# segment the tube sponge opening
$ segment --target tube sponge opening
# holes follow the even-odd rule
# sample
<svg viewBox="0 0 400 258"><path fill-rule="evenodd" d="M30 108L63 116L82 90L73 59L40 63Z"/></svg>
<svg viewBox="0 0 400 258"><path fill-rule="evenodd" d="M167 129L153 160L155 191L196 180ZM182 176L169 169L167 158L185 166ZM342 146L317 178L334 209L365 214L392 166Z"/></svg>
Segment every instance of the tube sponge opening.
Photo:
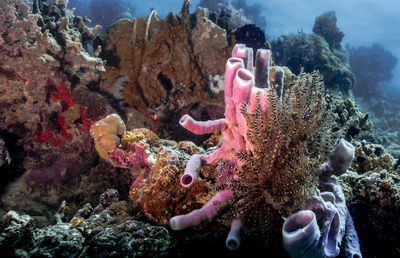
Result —
<svg viewBox="0 0 400 258"><path fill-rule="evenodd" d="M316 219L314 212L309 210L302 210L294 214L293 214L286 219L283 225L282 231L283 245L285 249L291 257L322 257L321 250L319 244L319 240L321 235Z"/></svg>

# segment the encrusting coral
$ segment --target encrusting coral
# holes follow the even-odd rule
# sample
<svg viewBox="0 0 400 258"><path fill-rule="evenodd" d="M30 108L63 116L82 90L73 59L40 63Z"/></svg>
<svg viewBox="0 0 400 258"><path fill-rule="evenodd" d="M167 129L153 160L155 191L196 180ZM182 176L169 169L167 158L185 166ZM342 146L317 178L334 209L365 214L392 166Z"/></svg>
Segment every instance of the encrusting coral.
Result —
<svg viewBox="0 0 400 258"><path fill-rule="evenodd" d="M284 70L279 67L269 67L270 51L261 48L257 51L254 68L252 50L238 43L233 50L232 57L227 61L225 77L225 118L220 120L199 122L186 115L179 121L182 126L195 133L209 133L220 129L222 136L222 140L217 149L210 153L193 155L186 165L185 172L181 179L181 184L185 187L191 187L196 182L201 165L220 163L216 171L217 181L216 187L217 194L202 208L185 215L181 215L171 218L170 225L172 229L179 230L202 223L215 217L227 206L227 216L233 219L232 230L238 232L237 227L242 224L245 229L254 231L256 226L264 234L273 236L274 224L279 226L280 216L285 216L303 207L318 185L318 170L328 152L327 146L331 145L329 130L325 127L328 115L324 99L322 79L318 73L308 74L302 73L283 89ZM235 238L230 237L231 241L227 241L228 248L236 249L240 243L234 242Z"/></svg>
<svg viewBox="0 0 400 258"><path fill-rule="evenodd" d="M108 161L115 167L127 168L131 169L132 184L130 188L129 194L131 198L141 209L148 218L160 224L168 224L168 220L177 212L184 212L198 208L205 204L212 190L207 181L202 181L194 187L188 190L180 187L175 187L179 182L179 176L187 160L193 155L197 155L205 151L191 142L185 141L177 143L173 141L159 139L155 133L147 129L143 128L133 129L126 132L122 135L119 134L125 131L125 125L122 119L116 114L112 114L93 124L91 128L91 132L95 142L96 149L100 156ZM211 172L215 167L204 168L202 172L211 179L213 173ZM103 137L113 135L111 142L104 140Z"/></svg>
<svg viewBox="0 0 400 258"><path fill-rule="evenodd" d="M119 116L115 114L111 114L105 118L93 124L90 128L90 135L94 138L95 142L95 147L100 156L105 159L110 159L108 154L112 152L117 148L120 143L120 137L126 133L125 124Z"/></svg>
<svg viewBox="0 0 400 258"><path fill-rule="evenodd" d="M85 19L74 15L72 10L67 9L67 0L44 1L40 0L32 1L32 9L28 0L0 1L0 134L12 151L10 165L15 173L5 176L3 182L9 184L1 197L2 203L7 209L18 209L26 212L31 211L42 213L58 203L58 198L64 194L72 194L77 192L76 185L62 190L64 183L80 176L94 164L96 157L92 150L89 130L91 122L113 112L111 107L102 96L89 90L91 84L98 80L101 71L104 71L103 62L100 58L90 55L85 47L89 41L95 37L100 27L89 28Z"/></svg>

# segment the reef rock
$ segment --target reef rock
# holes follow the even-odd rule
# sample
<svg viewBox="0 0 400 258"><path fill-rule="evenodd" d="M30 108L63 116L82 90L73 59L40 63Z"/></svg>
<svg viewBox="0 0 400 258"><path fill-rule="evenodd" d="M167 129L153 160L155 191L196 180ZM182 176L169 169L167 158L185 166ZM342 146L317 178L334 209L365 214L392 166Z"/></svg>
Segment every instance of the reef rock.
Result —
<svg viewBox="0 0 400 258"><path fill-rule="evenodd" d="M100 208L92 209L89 203L83 207L67 222L67 216L59 220L56 224L43 227L39 227L33 218L27 215L21 215L11 210L1 219L0 249L5 256L18 256L22 257L39 256L68 256L79 257L100 256L107 257L114 256L123 257L127 256L144 257L168 257L173 246L173 242L168 232L165 228L152 225L135 220L129 213L129 209L126 202L119 202L118 198L111 198L113 201L104 201L104 195L102 195ZM109 190L107 196L115 196L116 190ZM62 205L58 211L64 213L67 207Z"/></svg>
<svg viewBox="0 0 400 258"><path fill-rule="evenodd" d="M16 172L4 179L4 183L9 183L19 176L23 176L4 189L5 193L1 198L5 207L20 210L31 209L39 213L46 213L48 208L58 204L58 199L63 192L61 185L85 173L94 162L96 158L92 151L89 132L91 120L112 113L113 109L101 95L90 91L90 84L99 79L100 71L104 71L103 61L98 57L90 55L85 48L88 42L95 37L100 27L91 28L87 26L87 20L76 16L67 7L67 1L55 0L48 4L41 0L33 1L32 12L29 8L29 2L24 0L12 1L7 0L0 3L0 29L1 33L0 46L1 51L0 58L0 132L11 154L10 167ZM75 192L77 188L70 188L66 191Z"/></svg>
<svg viewBox="0 0 400 258"><path fill-rule="evenodd" d="M356 149L355 156L355 160L350 169L360 174L376 172L379 172L383 170L387 170L387 171L391 170L395 162L394 158L390 154L385 152L384 146L378 144L374 144L364 140L360 141L353 141Z"/></svg>
<svg viewBox="0 0 400 258"><path fill-rule="evenodd" d="M360 175L354 172L348 172L338 178L339 183L342 185L350 213L353 215L355 225L360 237L360 245L365 257L383 256L392 257L397 257L400 253L398 247L400 232L400 226L398 216L400 212L400 180L399 173L392 170L383 170L373 173L367 173Z"/></svg>
<svg viewBox="0 0 400 258"><path fill-rule="evenodd" d="M152 116L152 124L149 128L154 127L155 123L162 121L161 129L166 129L157 131L163 135L173 135L176 140L187 138L189 134L175 126L167 127L176 124L182 114L190 113L198 118L213 119L223 116L223 94L213 93L210 89L211 78L216 75L222 75L224 71L225 61L232 49L231 44L227 38L227 32L215 24L209 19L207 10L200 8L193 15L188 12L189 4L186 0L179 15L174 16L170 14L164 19L158 19L154 10L148 18L137 18L132 21L127 19L121 19L107 29L107 34L95 40L95 45L100 45L102 49L100 56L107 60L106 71L101 76L100 90L115 96L116 88L121 89L121 78L124 78L122 100L142 113L141 116ZM143 127L143 124L136 124L135 127ZM140 115L137 111L136 116Z"/></svg>
<svg viewBox="0 0 400 258"><path fill-rule="evenodd" d="M347 94L354 84L354 76L350 69L348 54L340 48L341 33L336 26L336 16L328 13L316 18L314 29L315 34L306 34L302 33L291 35L284 35L271 42L274 60L279 65L283 65L289 67L291 71L298 75L302 66L306 72L310 72L314 70L318 70L323 74L326 87L328 88L339 90ZM329 29L323 30L324 26L320 25L327 23Z"/></svg>

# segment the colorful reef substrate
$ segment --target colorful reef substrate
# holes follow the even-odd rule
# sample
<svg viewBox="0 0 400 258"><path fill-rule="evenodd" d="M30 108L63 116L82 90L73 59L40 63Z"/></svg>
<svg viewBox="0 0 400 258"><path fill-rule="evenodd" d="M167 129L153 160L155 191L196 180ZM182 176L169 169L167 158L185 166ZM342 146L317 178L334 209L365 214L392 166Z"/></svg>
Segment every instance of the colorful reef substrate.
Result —
<svg viewBox="0 0 400 258"><path fill-rule="evenodd" d="M90 21L69 10L67 0L1 0L0 5L0 175L1 179L0 208L0 250L5 256L26 257L194 257L207 255L240 257L251 255L257 257L391 257L399 255L400 170L391 155L381 146L367 141L372 124L349 95L354 80L345 51L340 46L343 34L336 26L336 17L331 12L317 18L315 34L280 38L271 44L267 42L263 31L255 26L243 10L221 3L209 9L198 7L195 13L189 13L190 1L185 0L180 12L160 20L153 9L147 18L123 18L114 23L100 36L101 26L89 27ZM307 45L301 52L305 63L296 68L285 64L298 46L300 41Z"/></svg>

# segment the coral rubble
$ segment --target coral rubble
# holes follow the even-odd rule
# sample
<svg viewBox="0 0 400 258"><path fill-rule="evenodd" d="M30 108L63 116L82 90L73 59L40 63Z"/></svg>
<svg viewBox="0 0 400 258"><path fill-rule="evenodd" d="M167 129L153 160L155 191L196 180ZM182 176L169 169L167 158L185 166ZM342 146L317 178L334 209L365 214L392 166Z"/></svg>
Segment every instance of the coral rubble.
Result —
<svg viewBox="0 0 400 258"><path fill-rule="evenodd" d="M60 256L87 257L99 255L107 257L112 256L122 257L132 255L136 257L168 257L174 245L173 241L167 230L163 227L155 226L136 220L129 214L126 202L118 202L118 192L114 190L109 190L100 197L100 205L94 209L88 203L75 213L68 222L68 215L59 220L56 224L40 227L37 219L27 215L20 215L14 211L9 211L1 220L0 249L5 256L29 257L34 256ZM64 201L58 212L64 213L66 208ZM113 197L105 202L105 195Z"/></svg>

